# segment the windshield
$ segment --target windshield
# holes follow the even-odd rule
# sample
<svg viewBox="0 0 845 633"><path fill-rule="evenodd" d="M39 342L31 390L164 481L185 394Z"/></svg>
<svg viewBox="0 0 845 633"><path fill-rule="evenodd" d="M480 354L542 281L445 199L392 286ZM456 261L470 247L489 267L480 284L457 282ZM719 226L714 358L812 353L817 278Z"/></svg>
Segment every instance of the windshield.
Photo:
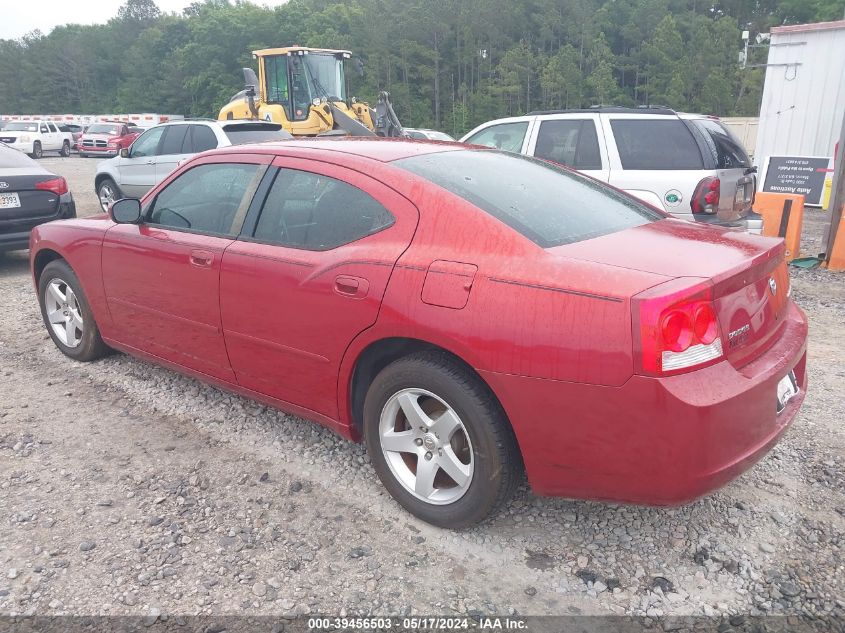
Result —
<svg viewBox="0 0 845 633"><path fill-rule="evenodd" d="M107 124L95 124L90 126L87 130L88 133L95 134L100 134L117 135L119 132L119 126L115 125Z"/></svg>
<svg viewBox="0 0 845 633"><path fill-rule="evenodd" d="M301 56L306 68L310 86L312 98L346 101L346 94L342 59L330 54L312 54Z"/></svg>
<svg viewBox="0 0 845 633"><path fill-rule="evenodd" d="M10 122L4 129L7 131L21 131L38 132L38 122Z"/></svg>
<svg viewBox="0 0 845 633"><path fill-rule="evenodd" d="M468 150L419 155L397 160L393 164L420 176L463 198L545 249L592 238L663 219L663 215L632 198L599 182L556 165L521 155L495 150Z"/></svg>

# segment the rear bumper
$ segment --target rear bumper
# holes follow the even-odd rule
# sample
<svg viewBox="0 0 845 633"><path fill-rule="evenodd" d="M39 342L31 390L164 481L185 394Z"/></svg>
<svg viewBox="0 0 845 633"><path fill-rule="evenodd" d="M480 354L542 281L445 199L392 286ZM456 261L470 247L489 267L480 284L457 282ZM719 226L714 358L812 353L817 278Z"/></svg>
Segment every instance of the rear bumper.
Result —
<svg viewBox="0 0 845 633"><path fill-rule="evenodd" d="M480 372L498 395L514 427L532 487L537 494L659 505L673 505L688 502L723 486L760 460L780 438L798 413L806 392L806 318L798 307L791 303L776 344L756 360L737 370L727 360L691 373L664 378L634 376L622 387L607 387ZM776 411L777 382L794 369L801 390L779 415Z"/></svg>
<svg viewBox="0 0 845 633"><path fill-rule="evenodd" d="M720 219L717 215L703 214L692 214L694 221L716 226L727 228L732 228L746 231L753 234L762 234L763 222L762 216L750 210L746 215L735 220L727 221Z"/></svg>
<svg viewBox="0 0 845 633"><path fill-rule="evenodd" d="M53 220L72 218L76 217L75 203L70 192L61 196L56 214L49 217L41 217L29 219L25 218L18 219L13 222L0 222L0 252L25 249L29 248L29 239L32 228Z"/></svg>

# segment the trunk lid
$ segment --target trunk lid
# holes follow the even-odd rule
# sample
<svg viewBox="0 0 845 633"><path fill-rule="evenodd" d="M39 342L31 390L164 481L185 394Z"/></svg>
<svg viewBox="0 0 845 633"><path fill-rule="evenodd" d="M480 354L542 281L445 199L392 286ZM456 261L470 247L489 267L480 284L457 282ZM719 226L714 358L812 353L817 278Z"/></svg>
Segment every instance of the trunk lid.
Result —
<svg viewBox="0 0 845 633"><path fill-rule="evenodd" d="M678 278L689 278L691 287L706 279L712 286L713 307L718 318L725 357L738 368L758 357L775 341L788 303L789 281L784 254L783 240L779 238L764 238L734 231L671 219L667 219L593 239L550 249L558 255Z"/></svg>

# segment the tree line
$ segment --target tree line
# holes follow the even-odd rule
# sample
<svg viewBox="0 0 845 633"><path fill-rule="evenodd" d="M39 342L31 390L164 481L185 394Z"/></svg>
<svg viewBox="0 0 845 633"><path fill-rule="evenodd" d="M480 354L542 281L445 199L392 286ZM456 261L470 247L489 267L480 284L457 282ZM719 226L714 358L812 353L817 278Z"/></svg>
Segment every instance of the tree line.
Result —
<svg viewBox="0 0 845 633"><path fill-rule="evenodd" d="M349 49L364 62L363 76L347 67L352 94L371 103L379 90L389 91L400 119L407 126L438 128L457 136L483 121L537 110L586 107L600 103L629 106L649 104L725 116L758 114L764 74L762 68L740 68L741 32L748 29L753 37L775 25L842 19L845 0L291 0L273 9L240 0L207 0L193 3L180 14L162 13L152 0L127 0L116 17L101 25L60 25L47 34L35 30L16 40L0 40L0 113L57 113L158 112L212 117L243 84L240 68L254 65L250 52L262 48L293 45ZM765 63L765 46L751 46L750 62Z"/></svg>

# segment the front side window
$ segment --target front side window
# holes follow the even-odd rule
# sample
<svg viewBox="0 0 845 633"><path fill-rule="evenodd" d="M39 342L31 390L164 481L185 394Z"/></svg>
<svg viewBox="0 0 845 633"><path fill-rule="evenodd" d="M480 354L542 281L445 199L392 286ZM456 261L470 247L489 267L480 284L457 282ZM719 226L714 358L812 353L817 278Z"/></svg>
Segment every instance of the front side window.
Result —
<svg viewBox="0 0 845 633"><path fill-rule="evenodd" d="M358 188L336 179L308 172L289 169L280 169L265 202L253 236L256 240L293 248L322 251L334 248L357 240L380 231L392 225L396 219L389 211L368 194Z"/></svg>
<svg viewBox="0 0 845 633"><path fill-rule="evenodd" d="M499 220L543 248L549 248L592 238L659 220L666 217L636 200L603 184L550 163L516 154L487 150L468 150L420 155L393 161L394 165L412 172L457 195Z"/></svg>
<svg viewBox="0 0 845 633"><path fill-rule="evenodd" d="M660 119L620 119L610 120L623 169L630 170L698 170L704 168L701 152L692 134L683 121L673 117L667 117Z"/></svg>
<svg viewBox="0 0 845 633"><path fill-rule="evenodd" d="M165 129L164 127L157 127L149 130L137 138L131 146L131 152L130 156L133 158L154 156L159 154L158 149L160 140ZM90 127L88 132L91 132Z"/></svg>
<svg viewBox="0 0 845 633"><path fill-rule="evenodd" d="M267 94L268 102L280 104L284 106L287 112L290 97L289 92L287 69L288 57L281 55L279 56L270 56L265 59L265 66Z"/></svg>
<svg viewBox="0 0 845 633"><path fill-rule="evenodd" d="M528 121L521 121L519 122L505 123L491 126L482 130L466 140L467 143L475 144L517 153L521 151L525 135L527 131L528 125Z"/></svg>
<svg viewBox="0 0 845 633"><path fill-rule="evenodd" d="M146 223L205 233L235 236L240 229L245 213L259 180L265 169L264 165L231 163L217 163L197 166L183 173L157 195L147 215Z"/></svg>
<svg viewBox="0 0 845 633"><path fill-rule="evenodd" d="M600 153L595 124L591 119L568 119L564 120L546 120L540 124L534 153L536 157L551 161L578 169L593 170L602 168Z"/></svg>

